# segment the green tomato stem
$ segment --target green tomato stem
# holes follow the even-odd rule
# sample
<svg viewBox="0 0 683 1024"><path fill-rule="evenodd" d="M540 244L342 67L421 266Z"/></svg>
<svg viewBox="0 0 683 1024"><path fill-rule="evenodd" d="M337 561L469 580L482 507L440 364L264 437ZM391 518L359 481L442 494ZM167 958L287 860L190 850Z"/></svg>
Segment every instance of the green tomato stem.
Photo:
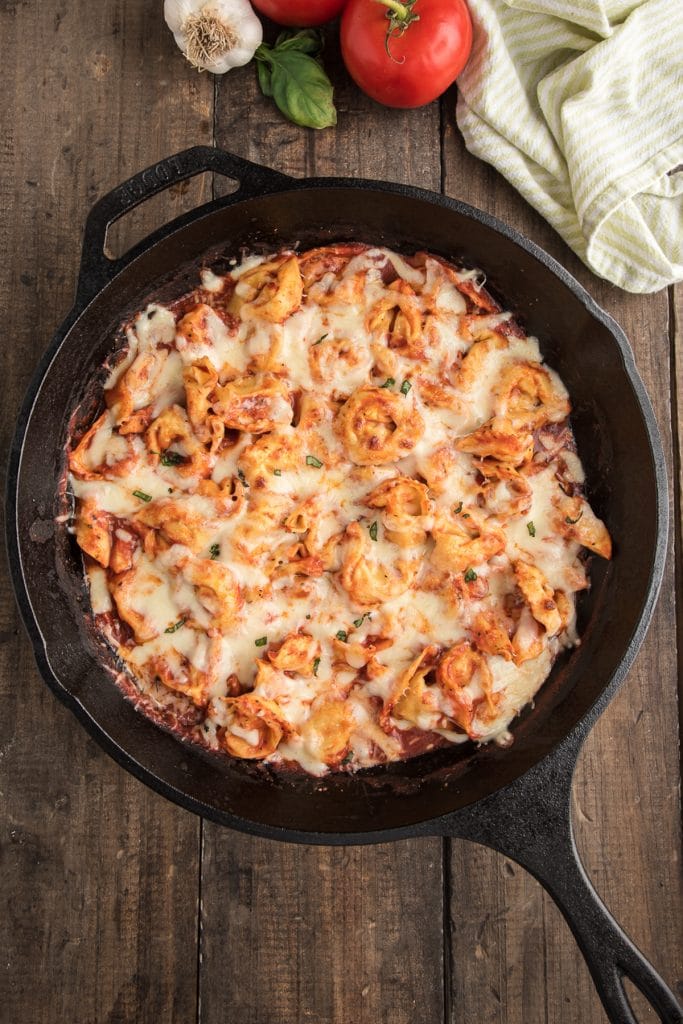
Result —
<svg viewBox="0 0 683 1024"><path fill-rule="evenodd" d="M399 0L376 0L376 1L389 9L400 22L408 19L409 9L405 4L399 2Z"/></svg>

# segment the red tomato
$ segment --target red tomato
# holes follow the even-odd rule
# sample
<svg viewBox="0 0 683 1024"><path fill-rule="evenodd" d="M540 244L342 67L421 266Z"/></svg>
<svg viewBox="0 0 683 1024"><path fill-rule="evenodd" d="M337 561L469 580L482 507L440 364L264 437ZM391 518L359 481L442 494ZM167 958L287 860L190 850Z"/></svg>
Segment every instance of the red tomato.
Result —
<svg viewBox="0 0 683 1024"><path fill-rule="evenodd" d="M252 6L277 23L285 26L302 27L318 26L334 18L341 12L346 0L251 0Z"/></svg>
<svg viewBox="0 0 683 1024"><path fill-rule="evenodd" d="M469 56L472 42L472 24L465 0L414 0L401 3L396 0L349 0L342 16L341 29L341 49L346 68L358 86L375 100L388 106L405 108L421 106L434 100L452 83L463 68Z"/></svg>

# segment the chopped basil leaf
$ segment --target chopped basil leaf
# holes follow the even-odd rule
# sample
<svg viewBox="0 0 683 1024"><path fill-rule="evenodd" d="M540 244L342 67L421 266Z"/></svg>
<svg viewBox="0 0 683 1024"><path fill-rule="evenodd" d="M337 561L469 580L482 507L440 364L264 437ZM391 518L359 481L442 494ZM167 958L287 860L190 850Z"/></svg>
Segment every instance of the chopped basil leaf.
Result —
<svg viewBox="0 0 683 1024"><path fill-rule="evenodd" d="M184 461L183 456L176 452L167 450L161 454L161 464L166 467L179 465Z"/></svg>
<svg viewBox="0 0 683 1024"><path fill-rule="evenodd" d="M278 477L282 475L282 473L281 469L274 469L273 471L273 475L278 476Z"/></svg>
<svg viewBox="0 0 683 1024"><path fill-rule="evenodd" d="M410 390L412 386L409 380L404 380L400 388L401 393L405 396Z"/></svg>
<svg viewBox="0 0 683 1024"><path fill-rule="evenodd" d="M377 520L370 525L369 532L370 537L373 541L377 541L378 537L378 525Z"/></svg>
<svg viewBox="0 0 683 1024"><path fill-rule="evenodd" d="M363 623L366 618L369 617L369 613L364 613L361 617L353 621L354 627L359 628Z"/></svg>
<svg viewBox="0 0 683 1024"><path fill-rule="evenodd" d="M255 640L255 646L260 647L265 646L267 643L267 637L265 636Z"/></svg>
<svg viewBox="0 0 683 1024"><path fill-rule="evenodd" d="M218 558L220 554L220 548L219 544L215 543L210 546L210 557L213 561Z"/></svg>
<svg viewBox="0 0 683 1024"><path fill-rule="evenodd" d="M132 492L134 496L141 500L145 502L152 502L152 496L140 490L136 490Z"/></svg>
<svg viewBox="0 0 683 1024"><path fill-rule="evenodd" d="M314 676L317 676L320 663L321 659L322 658L318 657L314 660L313 665L313 672Z"/></svg>
<svg viewBox="0 0 683 1024"><path fill-rule="evenodd" d="M341 762L342 765L347 765L353 761L353 752L349 750Z"/></svg>
<svg viewBox="0 0 683 1024"><path fill-rule="evenodd" d="M477 573L472 568L468 568L464 574L464 578L465 582L469 583L475 581L477 578Z"/></svg>
<svg viewBox="0 0 683 1024"><path fill-rule="evenodd" d="M347 642L348 638L347 632L343 630L339 630L336 634L336 638L342 642Z"/></svg>
<svg viewBox="0 0 683 1024"><path fill-rule="evenodd" d="M321 468L324 464L314 456L309 453L306 457L306 465L311 466L317 468Z"/></svg>
<svg viewBox="0 0 683 1024"><path fill-rule="evenodd" d="M313 347L318 345L328 337L328 333L324 333L316 342L313 343Z"/></svg>
<svg viewBox="0 0 683 1024"><path fill-rule="evenodd" d="M388 377L385 381L381 386L381 388L388 388L394 386L396 382L394 378Z"/></svg>
<svg viewBox="0 0 683 1024"><path fill-rule="evenodd" d="M468 513L463 513L462 516L462 518L467 519L465 518L470 518L470 514Z"/></svg>
<svg viewBox="0 0 683 1024"><path fill-rule="evenodd" d="M463 506L463 502L461 500L458 505L454 509L454 513L455 515L459 515L462 511Z"/></svg>
<svg viewBox="0 0 683 1024"><path fill-rule="evenodd" d="M527 523L527 528L528 532L531 537L536 537L536 529L532 520Z"/></svg>
<svg viewBox="0 0 683 1024"><path fill-rule="evenodd" d="M163 631L167 634L173 634L185 624L186 619L181 619L177 622Z"/></svg>
<svg viewBox="0 0 683 1024"><path fill-rule="evenodd" d="M249 485L242 469L238 469L238 473L237 474L240 481L244 487L248 487Z"/></svg>
<svg viewBox="0 0 683 1024"><path fill-rule="evenodd" d="M566 516L565 519L565 523L572 525L576 524L582 518L583 514L583 509L575 519L570 518L572 517Z"/></svg>

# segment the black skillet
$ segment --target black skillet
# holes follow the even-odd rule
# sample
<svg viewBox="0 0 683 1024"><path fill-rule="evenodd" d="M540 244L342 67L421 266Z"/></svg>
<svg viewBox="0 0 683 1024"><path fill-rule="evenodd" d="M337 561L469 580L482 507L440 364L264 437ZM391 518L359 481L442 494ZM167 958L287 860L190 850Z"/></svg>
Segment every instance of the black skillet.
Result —
<svg viewBox="0 0 683 1024"><path fill-rule="evenodd" d="M41 361L22 408L11 452L7 501L9 554L16 594L43 678L109 754L140 779L179 804L224 825L269 838L305 843L358 844L418 836L457 836L483 843L516 860L542 883L562 910L583 952L611 1022L636 1024L622 981L628 976L667 1024L683 1020L673 994L608 913L588 881L575 848L569 809L572 777L581 744L629 671L651 617L664 566L668 514L665 464L654 416L625 336L570 275L542 250L494 218L462 203L412 187L346 179L295 179L214 149L198 147L169 158L131 178L98 202L88 218L75 305ZM104 665L111 655L96 646L84 626L82 564L64 523L63 500L57 496L69 419L109 351L119 323L153 295L164 301L192 288L206 252L229 257L259 246L310 245L339 240L373 241L408 252L425 249L486 270L489 286L541 341L544 355L565 381L574 403L573 425L587 471L590 499L616 540L616 556L610 564L594 560L591 589L580 609L583 643L556 666L534 705L518 718L511 749L465 745L425 755L413 761L351 775L286 779L261 766L215 760L157 728L124 699ZM165 187L204 171L216 171L238 182L237 192L203 206L160 229L118 260L110 260L103 249L109 224Z"/></svg>

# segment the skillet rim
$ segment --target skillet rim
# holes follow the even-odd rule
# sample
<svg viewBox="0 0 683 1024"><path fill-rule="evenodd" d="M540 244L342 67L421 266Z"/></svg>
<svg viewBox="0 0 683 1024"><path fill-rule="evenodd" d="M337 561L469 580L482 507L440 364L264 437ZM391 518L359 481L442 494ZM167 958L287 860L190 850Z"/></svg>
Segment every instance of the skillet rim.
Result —
<svg viewBox="0 0 683 1024"><path fill-rule="evenodd" d="M275 171L254 192L244 188L179 216L148 235L99 275L105 280L91 281L90 268L82 261L75 304L61 324L37 366L20 408L9 454L6 493L6 537L12 584L41 675L55 695L70 709L104 750L139 780L186 809L237 830L262 837L301 843L334 845L364 844L422 835L443 834L448 822L474 809L485 800L504 793L536 769L566 758L568 749L578 749L600 714L611 700L630 669L650 623L664 572L669 516L666 464L659 429L647 391L640 377L631 348L621 327L567 270L538 245L492 215L459 200L412 186L368 179L316 178L294 179ZM490 794L452 812L402 826L358 832L317 832L259 823L216 808L184 792L143 766L108 733L72 692L68 690L51 667L48 647L34 614L20 551L17 502L25 438L39 392L63 343L82 316L117 279L122 272L164 240L220 210L246 200L307 190L336 188L389 193L441 206L482 224L509 239L549 270L577 299L593 319L603 324L616 344L630 385L639 405L649 445L655 483L656 532L653 559L634 629L617 667L595 701L557 743L511 782L494 788ZM262 172L267 169L249 165Z"/></svg>

